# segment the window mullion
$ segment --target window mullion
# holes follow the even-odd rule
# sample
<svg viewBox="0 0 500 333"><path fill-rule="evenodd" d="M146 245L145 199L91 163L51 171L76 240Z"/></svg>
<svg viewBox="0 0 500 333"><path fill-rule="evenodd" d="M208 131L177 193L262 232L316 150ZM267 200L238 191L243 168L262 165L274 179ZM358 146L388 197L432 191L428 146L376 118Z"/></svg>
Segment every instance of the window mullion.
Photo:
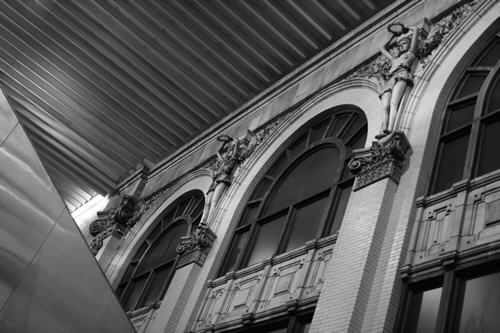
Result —
<svg viewBox="0 0 500 333"><path fill-rule="evenodd" d="M154 274L154 270L152 269L148 273L147 272L148 276L140 294L140 296L137 300L133 307L133 310L137 309L139 304L143 304L142 303L149 288Z"/></svg>
<svg viewBox="0 0 500 333"><path fill-rule="evenodd" d="M464 170L463 179L470 179L476 175L472 174L476 171L474 170L478 153L476 150L479 140L480 129L481 121L481 117L485 104L486 95L489 87L495 75L498 70L498 65L495 70L492 70L486 78L479 92L474 112L473 121L471 129L468 148L467 149L466 162Z"/></svg>
<svg viewBox="0 0 500 333"><path fill-rule="evenodd" d="M296 208L295 207L295 202L294 204L288 207L288 210L286 219L284 223L284 226L281 231L279 239L279 243L275 254L284 253L288 244L293 224L293 216L295 212Z"/></svg>

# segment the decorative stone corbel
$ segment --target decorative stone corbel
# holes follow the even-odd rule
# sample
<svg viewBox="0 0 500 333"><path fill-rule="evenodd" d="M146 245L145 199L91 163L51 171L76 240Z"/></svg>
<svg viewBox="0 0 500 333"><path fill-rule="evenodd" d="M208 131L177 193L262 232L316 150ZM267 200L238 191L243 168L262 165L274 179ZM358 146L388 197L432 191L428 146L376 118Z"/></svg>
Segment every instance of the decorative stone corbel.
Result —
<svg viewBox="0 0 500 333"><path fill-rule="evenodd" d="M209 251L216 237L215 233L209 229L207 225L201 224L194 228L189 235L181 238L182 240L176 249L179 256L176 269L192 263L196 263L201 267L204 263Z"/></svg>
<svg viewBox="0 0 500 333"><path fill-rule="evenodd" d="M133 197L128 195L124 195L119 206L118 207L107 212L97 212L98 218L90 224L89 229L92 238L89 243L90 250L95 256L102 246L104 240L112 235L120 239L140 218L143 212L142 204Z"/></svg>
<svg viewBox="0 0 500 333"><path fill-rule="evenodd" d="M398 185L402 172L402 168L406 153L411 147L404 133L396 131L379 140L372 143L372 147L354 150L353 155L348 164L348 166L352 173L356 175L356 178L353 190L355 191L360 189L385 178L390 178Z"/></svg>

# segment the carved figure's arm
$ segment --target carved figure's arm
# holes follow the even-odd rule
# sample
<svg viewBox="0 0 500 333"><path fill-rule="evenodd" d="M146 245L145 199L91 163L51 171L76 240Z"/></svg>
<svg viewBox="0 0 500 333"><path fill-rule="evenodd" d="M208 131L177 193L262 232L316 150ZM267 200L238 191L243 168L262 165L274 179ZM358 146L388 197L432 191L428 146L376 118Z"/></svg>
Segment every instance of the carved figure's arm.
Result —
<svg viewBox="0 0 500 333"><path fill-rule="evenodd" d="M418 52L417 51L418 38L419 30L417 27L410 27L409 29L413 30L413 33L411 41L410 50L411 51L414 53Z"/></svg>
<svg viewBox="0 0 500 333"><path fill-rule="evenodd" d="M232 151L231 156L233 158L237 158L239 153L240 147L240 140L234 137L231 137L232 140L234 144L234 147Z"/></svg>
<svg viewBox="0 0 500 333"><path fill-rule="evenodd" d="M388 59L391 60L393 59L393 57L389 52L387 49L387 48L390 44L393 38L392 37L389 41L382 46L380 48L381 53Z"/></svg>

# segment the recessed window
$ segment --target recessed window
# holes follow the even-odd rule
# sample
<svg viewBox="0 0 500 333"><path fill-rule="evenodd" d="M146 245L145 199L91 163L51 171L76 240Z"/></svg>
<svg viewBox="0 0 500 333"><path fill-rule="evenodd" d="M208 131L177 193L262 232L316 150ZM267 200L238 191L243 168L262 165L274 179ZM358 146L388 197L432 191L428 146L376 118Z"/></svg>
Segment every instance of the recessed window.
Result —
<svg viewBox="0 0 500 333"><path fill-rule="evenodd" d="M199 191L187 193L169 207L159 220L155 222L155 226L137 251L129 265L116 292L121 301L122 305L126 311L132 311L155 303L161 300L166 291L171 278L175 270L175 265L177 257L176 248L182 237L188 233L189 228L199 223L202 217L204 202L204 195Z"/></svg>
<svg viewBox="0 0 500 333"><path fill-rule="evenodd" d="M224 262L221 268L220 274L254 264L280 253L287 252L302 246L308 241L336 233L342 220L354 179L346 170L346 163L350 157L353 149L363 147L366 139L367 124L363 113L355 107L346 107L341 109L336 109L310 122L298 131L291 142L278 156L260 180L251 196L239 221Z"/></svg>
<svg viewBox="0 0 500 333"><path fill-rule="evenodd" d="M444 273L447 277L446 279L442 276L436 280L436 277L424 282L420 281L414 285L410 284L403 316L404 320L401 329L395 330L408 333L458 332L463 333L476 332L493 333L499 331L500 319L498 312L500 305L500 271L498 271L498 261L492 261L485 264L470 267L470 263L464 263L464 269L459 266L455 269Z"/></svg>
<svg viewBox="0 0 500 333"><path fill-rule="evenodd" d="M497 146L500 138L500 38L497 33L487 45L471 63L462 75L455 87L447 104L440 135L438 153L435 164L430 192L435 193L445 190L458 181L483 175L500 168L500 156L497 152Z"/></svg>

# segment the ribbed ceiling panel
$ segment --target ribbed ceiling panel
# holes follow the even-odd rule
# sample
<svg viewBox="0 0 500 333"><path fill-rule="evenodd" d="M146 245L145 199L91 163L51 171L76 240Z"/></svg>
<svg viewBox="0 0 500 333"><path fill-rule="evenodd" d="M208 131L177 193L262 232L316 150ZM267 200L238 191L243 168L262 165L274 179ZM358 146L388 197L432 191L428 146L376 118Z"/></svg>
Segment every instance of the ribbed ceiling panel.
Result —
<svg viewBox="0 0 500 333"><path fill-rule="evenodd" d="M36 1L12 0L0 2L0 65L2 86L20 117L51 176L70 209L75 209L98 193L105 194L138 163L146 159L156 162L172 153L179 147L375 14L393 1L386 0L349 1L345 0L166 0L42 0Z"/></svg>

